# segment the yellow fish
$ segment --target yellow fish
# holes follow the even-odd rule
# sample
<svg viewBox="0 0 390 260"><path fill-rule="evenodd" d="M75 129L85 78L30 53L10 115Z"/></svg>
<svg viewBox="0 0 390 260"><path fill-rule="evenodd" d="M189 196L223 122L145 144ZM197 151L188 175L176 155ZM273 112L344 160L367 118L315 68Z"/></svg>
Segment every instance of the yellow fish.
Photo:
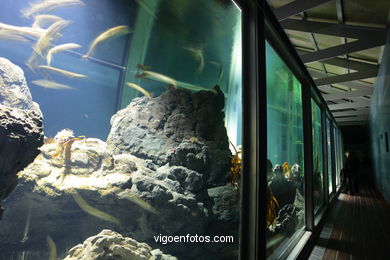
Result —
<svg viewBox="0 0 390 260"><path fill-rule="evenodd" d="M88 52L81 58L86 59L91 56L97 45L104 41L111 40L130 33L131 31L129 27L125 25L121 25L109 29L102 33L97 37L96 37L90 45L89 48Z"/></svg>
<svg viewBox="0 0 390 260"><path fill-rule="evenodd" d="M32 83L38 86L44 87L44 88L60 90L71 89L75 89L67 85L62 84L47 80L43 79L40 80L36 80L32 81Z"/></svg>
<svg viewBox="0 0 390 260"><path fill-rule="evenodd" d="M125 198L139 206L144 209L152 213L157 215L158 213L158 211L151 205L147 202L138 197L138 196L131 194L132 195L127 195Z"/></svg>
<svg viewBox="0 0 390 260"><path fill-rule="evenodd" d="M49 260L57 260L57 250L56 245L50 235L47 235L47 243L49 251Z"/></svg>
<svg viewBox="0 0 390 260"><path fill-rule="evenodd" d="M177 81L169 77L159 73L145 70L144 70L139 74L135 76L138 78L145 78L165 83L174 87L177 87Z"/></svg>
<svg viewBox="0 0 390 260"><path fill-rule="evenodd" d="M47 65L51 65L53 55L54 55L59 52L64 51L71 49L79 48L83 47L81 45L73 43L65 43L67 44L62 44L54 47L52 48L48 51L46 59L47 59Z"/></svg>
<svg viewBox="0 0 390 260"><path fill-rule="evenodd" d="M73 78L87 78L87 76L85 75L72 72L57 68L45 65L41 65L37 66L41 69L42 69L57 73L57 74L61 74L61 75Z"/></svg>
<svg viewBox="0 0 390 260"><path fill-rule="evenodd" d="M202 49L193 48L189 47L183 47L185 50L189 51L195 60L197 60L198 64L196 71L196 74L200 74L204 69L205 65L205 60L204 56L203 51Z"/></svg>
<svg viewBox="0 0 390 260"><path fill-rule="evenodd" d="M127 82L125 84L130 87L140 92L149 98L152 98L153 97L151 93L147 91L143 88L140 86L133 83Z"/></svg>
<svg viewBox="0 0 390 260"><path fill-rule="evenodd" d="M71 194L73 195L72 196L75 201L79 206L80 208L89 214L98 218L120 225L120 220L111 215L93 207L86 202L81 196L79 193L75 192Z"/></svg>

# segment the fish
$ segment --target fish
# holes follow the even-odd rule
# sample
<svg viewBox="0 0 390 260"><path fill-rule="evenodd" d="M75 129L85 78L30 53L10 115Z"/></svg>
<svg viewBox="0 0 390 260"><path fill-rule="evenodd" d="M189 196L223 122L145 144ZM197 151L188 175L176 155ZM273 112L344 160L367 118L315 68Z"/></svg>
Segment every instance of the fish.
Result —
<svg viewBox="0 0 390 260"><path fill-rule="evenodd" d="M134 77L139 78L145 78L164 83L166 83L171 86L177 88L179 87L193 91L202 91L200 90L206 91L210 91L216 94L217 94L217 92L214 88L212 89L207 88L200 86L195 85L179 81L159 73L146 70L145 69Z"/></svg>
<svg viewBox="0 0 390 260"><path fill-rule="evenodd" d="M29 40L23 36L9 31L4 30L0 30L0 40L15 41L27 43L25 42L29 42Z"/></svg>
<svg viewBox="0 0 390 260"><path fill-rule="evenodd" d="M35 72L35 68L38 67L39 62L40 58L40 56L35 52L33 52L25 64L26 64L26 65L31 71Z"/></svg>
<svg viewBox="0 0 390 260"><path fill-rule="evenodd" d="M28 235L30 223L31 215L31 209L32 208L28 207L28 210L26 222L23 234L23 236L20 242L23 243L24 243L29 239Z"/></svg>
<svg viewBox="0 0 390 260"><path fill-rule="evenodd" d="M137 3L143 10L154 18L156 18L156 16L150 7L146 4L144 0L135 0Z"/></svg>
<svg viewBox="0 0 390 260"><path fill-rule="evenodd" d="M136 75L136 78L146 78L164 83L166 83L176 88L177 87L177 83L174 79L159 73L146 70L143 70L142 72Z"/></svg>
<svg viewBox="0 0 390 260"><path fill-rule="evenodd" d="M68 43L64 44L58 45L48 50L47 57L46 56L47 61L47 65L50 66L51 64L53 55L59 52L68 50L70 49L81 48L82 46L78 44L74 43Z"/></svg>
<svg viewBox="0 0 390 260"><path fill-rule="evenodd" d="M54 82L55 81L50 81L45 79L41 79L39 80L35 80L30 83L32 83L38 86L39 86L50 89L61 90L66 90L75 89L67 85Z"/></svg>
<svg viewBox="0 0 390 260"><path fill-rule="evenodd" d="M57 260L57 248L55 243L49 234L48 236L47 234L47 244L49 251L49 260Z"/></svg>
<svg viewBox="0 0 390 260"><path fill-rule="evenodd" d="M93 40L90 45L88 51L85 55L82 56L83 59L87 59L91 56L98 44L99 44L104 41L111 40L112 40L121 36L131 33L131 32L130 28L126 25L121 25L109 29L102 33Z"/></svg>
<svg viewBox="0 0 390 260"><path fill-rule="evenodd" d="M70 21L63 20L53 23L46 31L38 40L34 47L34 51L38 54L43 57L45 52L58 37L61 36L60 31L61 31L67 26L70 24Z"/></svg>
<svg viewBox="0 0 390 260"><path fill-rule="evenodd" d="M89 78L85 75L76 73L65 70L58 68L53 67L51 66L43 65L39 65L38 68L45 70L46 70L59 74L63 76L74 78Z"/></svg>
<svg viewBox="0 0 390 260"><path fill-rule="evenodd" d="M35 38L38 38L42 36L46 31L47 30L39 28L23 27L10 25L8 24L0 23L0 31L3 33L11 34L15 35L24 36L31 36Z"/></svg>
<svg viewBox="0 0 390 260"><path fill-rule="evenodd" d="M203 52L203 50L199 48L186 47L182 47L186 50L190 52L194 59L196 59L198 63L198 65L195 72L197 73L195 74L199 74L204 70L205 64L205 60Z"/></svg>
<svg viewBox="0 0 390 260"><path fill-rule="evenodd" d="M78 0L44 0L33 3L29 3L29 7L26 8L20 11L25 18L28 18L34 14L50 12L60 8L67 7L81 6L85 6L85 5L82 1Z"/></svg>
<svg viewBox="0 0 390 260"><path fill-rule="evenodd" d="M147 211L157 215L158 213L158 211L151 205L147 202L137 196L133 194L127 194L124 198L130 201L144 209L147 210Z"/></svg>
<svg viewBox="0 0 390 260"><path fill-rule="evenodd" d="M221 79L222 79L223 73L223 65L221 63L214 61L208 61L208 63L215 65L219 67L219 71L218 73L217 80L216 84L218 85L219 84Z"/></svg>
<svg viewBox="0 0 390 260"><path fill-rule="evenodd" d="M151 93L145 90L145 89L138 85L133 83L127 82L125 84L130 87L140 92L144 95L148 97L148 98L152 98L153 97Z"/></svg>
<svg viewBox="0 0 390 260"><path fill-rule="evenodd" d="M42 27L47 25L48 24L52 24L58 21L64 20L64 19L58 16L45 14L40 14L42 15L38 15L34 16L34 22L31 27L34 28L42 28Z"/></svg>
<svg viewBox="0 0 390 260"><path fill-rule="evenodd" d="M98 218L120 225L120 220L111 215L93 207L86 202L78 192L75 192L71 194L73 198L80 208L89 214Z"/></svg>
<svg viewBox="0 0 390 260"><path fill-rule="evenodd" d="M217 91L213 88L211 89L200 86L187 83L186 82L176 81L177 85L177 87L187 89L193 91L209 91L215 93L213 94L217 94Z"/></svg>

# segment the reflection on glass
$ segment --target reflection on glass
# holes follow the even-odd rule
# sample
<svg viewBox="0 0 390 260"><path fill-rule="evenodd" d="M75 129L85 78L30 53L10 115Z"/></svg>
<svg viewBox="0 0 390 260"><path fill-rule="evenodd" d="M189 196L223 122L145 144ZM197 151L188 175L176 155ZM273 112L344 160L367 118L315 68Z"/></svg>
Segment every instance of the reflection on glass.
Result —
<svg viewBox="0 0 390 260"><path fill-rule="evenodd" d="M341 152L340 147L339 132L337 128L334 128L334 137L335 143L334 147L335 151L335 155L336 161L335 159L336 173L336 187L339 187L341 183L340 182L340 176L341 170L343 166L341 162Z"/></svg>
<svg viewBox="0 0 390 260"><path fill-rule="evenodd" d="M266 45L267 75L267 139L268 159L267 168L268 190L267 239L267 255L270 259L277 258L298 231L302 230L304 223L304 197L303 144L302 107L301 90L301 84L287 66L276 53L269 44Z"/></svg>
<svg viewBox="0 0 390 260"><path fill-rule="evenodd" d="M326 119L326 123L327 139L327 162L328 168L328 189L329 195L333 190L332 171L332 156L331 151L332 147L331 138L331 128L330 121L327 117Z"/></svg>
<svg viewBox="0 0 390 260"><path fill-rule="evenodd" d="M312 125L313 147L313 175L314 207L314 212L316 213L324 203L324 190L323 155L323 151L322 149L323 145L322 140L321 109L312 98L311 104L312 108Z"/></svg>
<svg viewBox="0 0 390 260"><path fill-rule="evenodd" d="M20 183L3 204L5 191L0 189L0 201L5 208L0 227L0 245L8 245L0 250L0 259L65 259L74 259L81 255L89 255L88 259L98 259L97 252L132 260L136 254L143 259L171 259L167 254L182 259L238 259L242 122L241 12L233 1L187 0L18 0L1 0L0 5L0 54L9 60L0 59L0 70L1 100L19 100L23 109L36 109L35 118L38 125L27 129L39 129L39 111L43 114L43 130L26 142L43 146L28 154L41 153L18 175ZM24 156L18 152L14 157L18 159ZM128 247L129 238L134 239ZM31 102L31 97L40 107Z"/></svg>

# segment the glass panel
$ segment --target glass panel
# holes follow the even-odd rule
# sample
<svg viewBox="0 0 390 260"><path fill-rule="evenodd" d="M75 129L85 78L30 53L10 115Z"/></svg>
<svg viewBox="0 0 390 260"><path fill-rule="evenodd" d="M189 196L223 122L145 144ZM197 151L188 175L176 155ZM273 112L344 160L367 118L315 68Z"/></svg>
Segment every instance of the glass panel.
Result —
<svg viewBox="0 0 390 260"><path fill-rule="evenodd" d="M304 226L304 197L303 144L302 103L301 94L301 84L269 44L266 45L267 75L267 138L268 160L267 171L268 185L268 210L267 221L268 225L267 236L267 254L269 258L277 258L286 247L297 232L301 230Z"/></svg>
<svg viewBox="0 0 390 260"><path fill-rule="evenodd" d="M120 255L125 259L166 259L171 255L180 259L238 259L239 230L242 121L241 11L232 1L188 0L18 0L2 0L0 4L0 53L11 62L0 59L0 101L2 105L24 97L30 106L22 109L38 109L29 96L42 108L45 141L40 151L35 147L29 162L22 166L15 164L18 170L27 167L18 174L19 184L4 203L3 178L0 170L0 201L5 209L0 225L0 244L5 245L0 252L0 259L57 259L72 258L76 255L88 255L87 259L99 259L95 252L105 252L106 257ZM27 144L42 145L44 133L40 132ZM25 155L12 147L6 151L18 151L16 163ZM16 82L17 77L25 77L27 84ZM35 114L37 127L27 128L40 130L39 118ZM136 240L128 247L126 237ZM11 179L16 186L16 169Z"/></svg>
<svg viewBox="0 0 390 260"><path fill-rule="evenodd" d="M339 138L338 129L336 128L334 128L334 137L335 143L334 147L335 151L335 157L336 175L336 187L339 187L340 185L340 173L342 166L341 167L340 154Z"/></svg>
<svg viewBox="0 0 390 260"><path fill-rule="evenodd" d="M324 203L324 185L323 158L322 145L323 147L322 139L323 141L322 134L321 115L322 115L320 107L316 103L312 98L311 105L312 103L312 125L313 147L313 179L314 201L314 212L316 213Z"/></svg>
<svg viewBox="0 0 390 260"><path fill-rule="evenodd" d="M328 167L328 187L329 195L333 190L332 171L332 156L331 151L332 147L331 138L331 123L329 119L327 117L326 120L327 138L327 155L328 161L327 159Z"/></svg>

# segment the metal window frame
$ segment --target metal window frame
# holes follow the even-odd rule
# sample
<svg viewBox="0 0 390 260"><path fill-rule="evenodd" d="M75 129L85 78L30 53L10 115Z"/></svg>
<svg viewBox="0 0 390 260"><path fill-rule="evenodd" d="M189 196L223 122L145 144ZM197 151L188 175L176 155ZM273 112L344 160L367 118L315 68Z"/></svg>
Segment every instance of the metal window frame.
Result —
<svg viewBox="0 0 390 260"><path fill-rule="evenodd" d="M315 232L313 194L313 151L311 105L311 99L313 94L317 97L322 113L322 126L326 116L330 120L332 148L331 152L332 162L333 190L336 191L335 155L333 126L337 127L337 123L307 70L267 3L263 0L233 0L241 9L242 13L243 85L243 151L243 172L241 182L240 250L240 259L250 260L259 259L266 259L266 211L267 203L266 199L267 179L266 173L267 151L267 127L265 45L266 39L301 83L304 154L305 188L305 230ZM329 197L327 181L324 181L325 185L323 192ZM322 135L326 137L326 127L322 127ZM327 171L324 170L324 180L327 180ZM293 248L287 248L283 257ZM325 151L323 156L328 156ZM323 167L328 167L326 162ZM323 150L327 148L323 144Z"/></svg>

